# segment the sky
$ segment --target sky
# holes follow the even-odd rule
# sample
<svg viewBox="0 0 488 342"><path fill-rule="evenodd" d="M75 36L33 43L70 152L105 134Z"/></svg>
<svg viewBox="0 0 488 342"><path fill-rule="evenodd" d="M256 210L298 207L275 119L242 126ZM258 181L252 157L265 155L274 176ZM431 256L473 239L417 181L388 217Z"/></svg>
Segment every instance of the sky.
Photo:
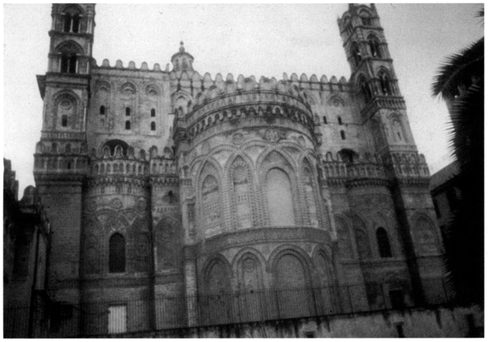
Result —
<svg viewBox="0 0 488 342"><path fill-rule="evenodd" d="M164 69L183 40L187 52L194 56L194 69L203 75L208 71L214 79L217 73L228 74L260 77L264 76L282 79L283 73L300 75L304 72L309 79L314 73L319 79L323 75L349 78L351 72L342 45L336 20L347 10L347 4L256 4L169 4L147 5L121 4L97 4L93 55L99 66L106 57L112 67L119 58L125 67L133 60L138 68L144 60L151 69L156 62ZM451 162L447 132L449 117L445 103L431 95L431 83L444 59L483 36L484 27L477 15L483 4L395 4L381 3L376 5L385 34L401 92L405 99L410 124L419 152L425 155L432 174ZM51 26L51 4L3 4L4 35L3 94L3 150L4 158L10 159L19 181L19 198L27 185L34 185L33 172L35 145L40 139L43 103L38 90L36 76L47 73L49 41L48 32Z"/></svg>

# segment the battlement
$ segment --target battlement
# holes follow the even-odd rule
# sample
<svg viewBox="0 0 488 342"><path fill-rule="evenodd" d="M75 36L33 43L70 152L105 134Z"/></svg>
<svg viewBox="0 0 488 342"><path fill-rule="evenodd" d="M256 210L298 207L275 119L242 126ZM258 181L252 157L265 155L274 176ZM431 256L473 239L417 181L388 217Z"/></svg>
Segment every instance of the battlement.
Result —
<svg viewBox="0 0 488 342"><path fill-rule="evenodd" d="M239 74L236 81L232 73L228 73L224 81L222 74L218 73L213 80L209 73L205 73L203 76L196 72L176 72L172 71L169 76L171 81L178 84L182 87L188 87L201 88L203 92L214 86L224 91L229 88L234 90L267 89L275 89L281 84L286 86L292 84L304 90L327 90L337 92L344 92L351 91L351 86L343 75L339 80L334 76L329 80L324 74L320 79L314 74L310 77L304 74L299 77L296 73L292 73L290 77L284 72L282 80L278 80L274 77L270 78L263 76L258 79L254 76L245 77Z"/></svg>
<svg viewBox="0 0 488 342"><path fill-rule="evenodd" d="M121 60L117 60L115 65L113 66L110 65L110 61L108 59L104 59L101 65L97 65L96 61L93 62L92 67L102 69L115 69L133 71L140 71L163 72L169 72L169 62L166 66L165 70L163 71L158 63L154 64L152 69L149 69L147 62L142 62L140 68L137 68L135 62L132 61L131 60L126 68Z"/></svg>

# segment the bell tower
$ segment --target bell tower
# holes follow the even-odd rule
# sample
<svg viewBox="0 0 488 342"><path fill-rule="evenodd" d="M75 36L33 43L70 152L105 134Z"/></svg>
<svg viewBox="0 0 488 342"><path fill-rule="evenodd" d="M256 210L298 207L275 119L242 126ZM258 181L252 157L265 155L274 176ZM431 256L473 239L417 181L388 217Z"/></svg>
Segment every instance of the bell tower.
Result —
<svg viewBox="0 0 488 342"><path fill-rule="evenodd" d="M385 36L375 5L350 4L348 10L338 21L340 32L347 58L351 68L351 80L355 87L355 93L363 121L365 122L370 133L370 143L374 152L379 154L383 157L396 152L411 152L416 154L417 150L407 117L405 102L401 94Z"/></svg>
<svg viewBox="0 0 488 342"><path fill-rule="evenodd" d="M36 146L34 173L36 183L52 222L52 239L49 282L49 288L54 290L50 295L53 300L75 304L79 297L79 272L82 204L82 186L88 166L88 160L86 138L86 119L89 100L89 89L93 47L95 4L52 4L52 26L49 32L50 44L48 59L48 70L46 74L37 76L40 93L43 100L43 122L40 141Z"/></svg>
<svg viewBox="0 0 488 342"><path fill-rule="evenodd" d="M399 225L398 229L406 259L412 285L414 301L421 304L429 294L435 292L436 285L426 289L427 278L435 276L442 277L442 264L440 256L440 235L435 223L435 217L428 187L430 177L427 165L423 156L418 154L416 145L410 128L404 99L401 94L385 36L375 5L349 4L348 9L338 21L339 28L347 58L351 68L351 83L361 119L364 124L370 149L382 162L387 170L391 192ZM419 202L428 203L428 209L423 218L413 216ZM424 232L428 230L430 236L429 241L435 241L436 248L429 251L421 249L422 244L427 244ZM427 263L437 265L427 272ZM424 220L429 222L429 229L425 228Z"/></svg>

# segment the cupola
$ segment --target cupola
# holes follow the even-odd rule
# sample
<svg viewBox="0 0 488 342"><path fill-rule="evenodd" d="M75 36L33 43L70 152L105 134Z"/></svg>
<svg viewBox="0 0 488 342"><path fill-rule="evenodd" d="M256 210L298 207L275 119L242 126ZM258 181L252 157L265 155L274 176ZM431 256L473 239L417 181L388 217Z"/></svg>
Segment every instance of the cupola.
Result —
<svg viewBox="0 0 488 342"><path fill-rule="evenodd" d="M194 59L192 55L186 52L184 46L184 44L181 40L180 45L179 52L173 55L171 59L171 61L173 65L173 71L177 72L180 71L193 71L193 66L192 68L193 61Z"/></svg>

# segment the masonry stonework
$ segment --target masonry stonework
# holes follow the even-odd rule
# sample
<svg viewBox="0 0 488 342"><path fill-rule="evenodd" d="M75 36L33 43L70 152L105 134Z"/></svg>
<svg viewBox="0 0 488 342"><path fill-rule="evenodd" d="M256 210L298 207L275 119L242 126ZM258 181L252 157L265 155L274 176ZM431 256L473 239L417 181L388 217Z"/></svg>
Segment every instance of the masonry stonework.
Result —
<svg viewBox="0 0 488 342"><path fill-rule="evenodd" d="M440 238L428 190L429 174L424 157L418 153L375 5L351 5L337 22L351 68L350 80L293 74L282 79L201 74L193 68L194 57L182 46L171 59L172 67L123 65L120 60L113 66L105 59L100 66L93 58L95 4L53 4L49 72L37 78L44 103L42 136L36 148L34 171L39 192L51 220L53 234L49 287L52 299L78 307L103 300L105 313L117 306L127 314L126 329L162 329L173 324L156 298L186 297L185 305L174 306L175 316L190 326L226 323L229 318L213 314L236 304L208 299L236 292L247 296L238 302L243 320L260 320L276 308L271 304L256 310L262 291L275 290L280 299L280 314L286 317L311 316L318 304L322 313L338 312L351 307L377 309L436 302L436 294L443 291ZM110 333L110 315L103 328L92 322L80 320L83 329ZM298 309L289 299L287 292L293 290L302 306ZM131 319L132 300L138 300L138 320ZM76 17L75 25L65 24Z"/></svg>

